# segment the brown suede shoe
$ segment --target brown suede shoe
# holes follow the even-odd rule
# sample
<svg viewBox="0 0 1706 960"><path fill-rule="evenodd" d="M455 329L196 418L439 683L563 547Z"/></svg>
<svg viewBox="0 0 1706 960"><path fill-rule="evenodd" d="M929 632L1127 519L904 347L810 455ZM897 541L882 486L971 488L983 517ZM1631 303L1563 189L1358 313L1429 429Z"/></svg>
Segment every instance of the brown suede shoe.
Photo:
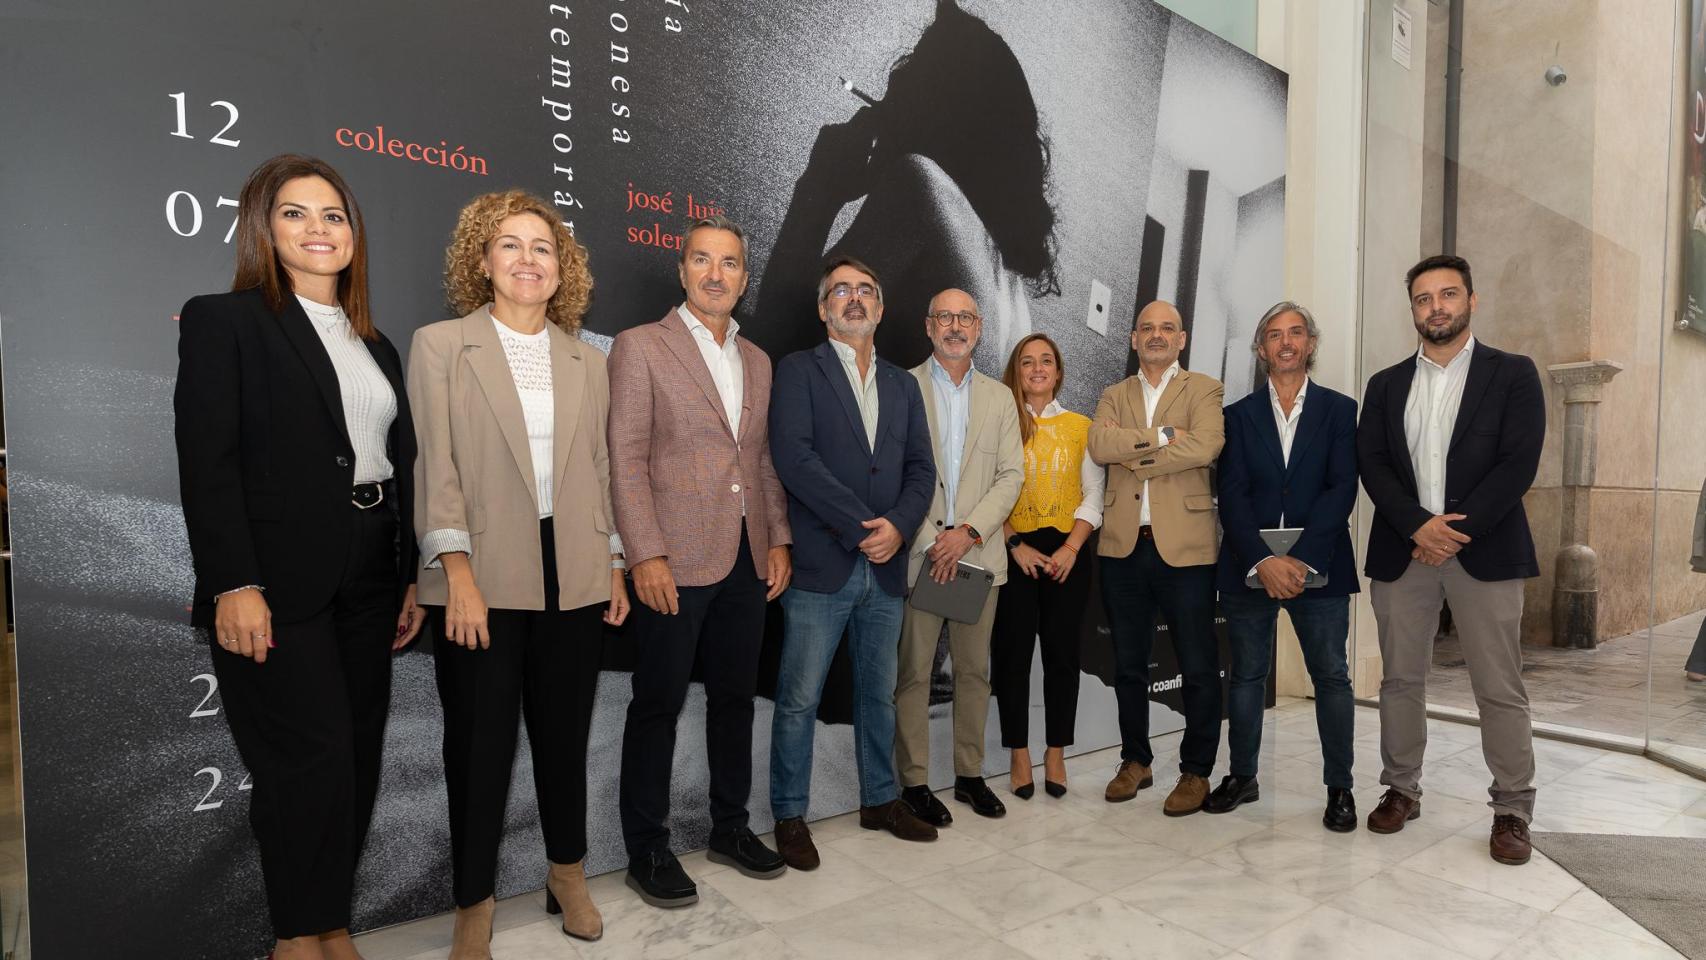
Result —
<svg viewBox="0 0 1706 960"><path fill-rule="evenodd" d="M1175 817L1188 815L1200 811L1210 791L1210 785L1205 777L1183 772L1164 803L1163 811L1165 815Z"/></svg>
<svg viewBox="0 0 1706 960"><path fill-rule="evenodd" d="M860 808L860 825L866 830L886 830L901 840L925 842L936 840L938 836L936 828L917 817L905 803L897 799L884 804Z"/></svg>
<svg viewBox="0 0 1706 960"><path fill-rule="evenodd" d="M1390 787L1383 795L1376 808L1368 815L1367 824L1369 830L1376 833L1389 834L1402 830L1408 821L1419 818L1421 814L1420 799L1413 799Z"/></svg>
<svg viewBox="0 0 1706 960"><path fill-rule="evenodd" d="M810 831L803 819L796 817L776 821L774 835L777 851L789 868L806 871L815 870L820 864L820 856L812 840Z"/></svg>
<svg viewBox="0 0 1706 960"><path fill-rule="evenodd" d="M1151 768L1137 761L1126 760L1121 762L1115 776L1108 784L1105 793L1105 801L1110 802L1124 802L1134 798L1138 790L1153 786L1153 777Z"/></svg>
<svg viewBox="0 0 1706 960"><path fill-rule="evenodd" d="M1528 824L1516 815L1502 814L1494 817L1490 839L1490 853L1493 860L1507 865L1519 865L1527 863L1531 856L1532 850Z"/></svg>

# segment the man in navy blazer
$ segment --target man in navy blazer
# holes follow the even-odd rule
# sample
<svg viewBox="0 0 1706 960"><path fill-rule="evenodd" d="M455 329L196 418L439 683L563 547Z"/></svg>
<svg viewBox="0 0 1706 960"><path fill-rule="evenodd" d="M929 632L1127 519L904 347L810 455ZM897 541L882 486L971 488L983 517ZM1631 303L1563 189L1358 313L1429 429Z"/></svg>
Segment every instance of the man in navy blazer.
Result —
<svg viewBox="0 0 1706 960"><path fill-rule="evenodd" d="M1356 401L1310 380L1320 333L1308 309L1286 300L1269 309L1257 326L1251 348L1269 375L1263 385L1225 410L1226 436L1218 471L1221 522L1224 530L1217 571L1221 613L1226 619L1231 655L1228 715L1231 772L1204 802L1207 813L1225 813L1260 796L1256 777L1267 679L1271 669L1278 611L1282 606L1290 616L1315 688L1317 728L1321 743L1328 800L1322 824L1340 833L1356 829L1357 818L1352 791L1354 703L1347 665L1350 595L1360 590L1347 521L1356 501ZM1291 548L1277 556L1260 532L1287 528L1301 530Z"/></svg>
<svg viewBox="0 0 1706 960"><path fill-rule="evenodd" d="M1384 669L1380 693L1382 782L1389 788L1368 819L1369 830L1392 834L1420 815L1422 762L1427 738L1425 688L1442 601L1449 603L1478 704L1484 759L1492 775L1490 855L1499 863L1524 864L1532 853L1528 828L1535 800L1531 722L1521 668L1522 581L1539 573L1522 499L1535 477L1546 431L1542 386L1532 359L1479 343L1469 329L1476 300L1468 261L1450 255L1425 258L1406 277L1413 321L1422 342L1416 353L1369 379L1357 441L1360 477L1375 507L1366 559Z"/></svg>
<svg viewBox="0 0 1706 960"><path fill-rule="evenodd" d="M910 373L875 356L873 336L883 310L881 286L871 268L847 256L832 260L819 281L819 314L827 329L828 342L783 358L776 366L770 412L770 446L775 470L787 492L794 547L793 585L782 595L784 635L772 723L771 796L778 850L791 868L815 870L820 860L804 821L809 799L815 717L833 656L846 632L855 679L854 732L860 789L860 824L908 840L935 840L937 831L900 802L894 764L898 648L907 584L907 537L919 529L935 491L934 453L920 388Z"/></svg>

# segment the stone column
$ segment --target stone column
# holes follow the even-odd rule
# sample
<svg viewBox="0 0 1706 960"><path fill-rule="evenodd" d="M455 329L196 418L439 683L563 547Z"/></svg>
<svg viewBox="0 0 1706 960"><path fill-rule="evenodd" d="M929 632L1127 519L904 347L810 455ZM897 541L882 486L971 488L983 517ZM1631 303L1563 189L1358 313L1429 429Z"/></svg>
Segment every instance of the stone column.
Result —
<svg viewBox="0 0 1706 960"><path fill-rule="evenodd" d="M1598 411L1604 385L1623 369L1621 364L1605 359L1551 365L1547 368L1553 381L1562 387L1565 411L1562 486L1561 545L1556 555L1553 600L1553 645L1559 647L1590 649L1597 647L1597 604L1599 593L1598 557L1588 544L1590 529L1590 495L1595 477Z"/></svg>

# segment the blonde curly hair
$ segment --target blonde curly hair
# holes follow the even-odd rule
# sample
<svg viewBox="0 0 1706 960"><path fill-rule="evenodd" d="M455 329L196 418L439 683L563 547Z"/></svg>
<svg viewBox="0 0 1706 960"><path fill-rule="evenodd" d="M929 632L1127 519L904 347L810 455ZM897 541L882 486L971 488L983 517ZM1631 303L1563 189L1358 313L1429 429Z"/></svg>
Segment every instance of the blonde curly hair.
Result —
<svg viewBox="0 0 1706 960"><path fill-rule="evenodd" d="M445 284L449 305L465 316L494 298L491 279L483 274L483 259L502 221L517 214L534 214L550 226L558 252L559 286L545 308L549 320L571 333L577 332L590 300L593 283L588 267L586 250L575 240L553 208L542 199L519 189L478 195L461 210L445 258Z"/></svg>

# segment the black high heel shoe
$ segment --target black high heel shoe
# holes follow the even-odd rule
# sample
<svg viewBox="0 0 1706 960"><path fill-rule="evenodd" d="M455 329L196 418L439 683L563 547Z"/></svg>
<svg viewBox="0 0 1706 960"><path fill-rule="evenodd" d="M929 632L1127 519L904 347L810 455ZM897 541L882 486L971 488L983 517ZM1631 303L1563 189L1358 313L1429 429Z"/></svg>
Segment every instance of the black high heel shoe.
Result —
<svg viewBox="0 0 1706 960"><path fill-rule="evenodd" d="M1027 801L1033 797L1035 790L1034 780L1033 782L1018 786L1012 788L1012 793L1020 799Z"/></svg>
<svg viewBox="0 0 1706 960"><path fill-rule="evenodd" d="M1059 798L1065 796L1068 791L1065 783L1060 783L1050 780L1045 780L1045 790L1050 797Z"/></svg>

